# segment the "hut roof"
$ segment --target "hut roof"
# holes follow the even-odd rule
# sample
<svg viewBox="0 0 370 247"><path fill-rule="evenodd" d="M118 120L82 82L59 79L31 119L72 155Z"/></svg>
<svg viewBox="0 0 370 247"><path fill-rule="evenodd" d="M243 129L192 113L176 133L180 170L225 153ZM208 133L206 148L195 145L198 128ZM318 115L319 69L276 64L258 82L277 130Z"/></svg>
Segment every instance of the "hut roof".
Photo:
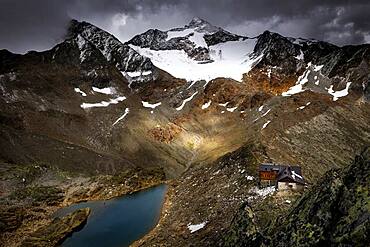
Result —
<svg viewBox="0 0 370 247"><path fill-rule="evenodd" d="M278 183L279 181L283 182L284 181L288 181L303 184L305 183L301 172L301 168L298 166L284 166L279 172L277 178Z"/></svg>

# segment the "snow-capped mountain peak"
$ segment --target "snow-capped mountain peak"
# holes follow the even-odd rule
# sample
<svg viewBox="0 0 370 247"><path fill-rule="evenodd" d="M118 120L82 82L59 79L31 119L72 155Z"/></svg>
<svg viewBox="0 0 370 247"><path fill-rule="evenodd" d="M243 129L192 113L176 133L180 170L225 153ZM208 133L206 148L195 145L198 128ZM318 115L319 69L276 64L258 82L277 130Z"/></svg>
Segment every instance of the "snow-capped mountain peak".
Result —
<svg viewBox="0 0 370 247"><path fill-rule="evenodd" d="M194 17L190 22L188 25L190 27L198 27L204 25L211 25L208 22L198 17Z"/></svg>
<svg viewBox="0 0 370 247"><path fill-rule="evenodd" d="M128 72L152 70L153 69L153 65L149 59L140 55L127 45L122 43L112 35L105 31L87 22L80 22L76 20L71 20L67 36L70 39L74 39L78 45L80 51L81 63L87 58L87 51L91 46L96 47L105 58L109 62L116 66L121 72Z"/></svg>
<svg viewBox="0 0 370 247"><path fill-rule="evenodd" d="M218 27L217 27L202 19L197 17L196 17L192 19L188 25L185 25L185 28L193 29L198 32L202 33L206 33L211 34L216 32L223 29L222 28Z"/></svg>
<svg viewBox="0 0 370 247"><path fill-rule="evenodd" d="M152 29L136 36L128 42L132 48L142 55L150 58L154 65L171 73L173 76L186 79L190 81L201 80L210 80L219 77L228 77L240 81L244 72L248 72L256 61L257 56L252 56L253 50L256 40L234 34L217 27L202 19L198 18L194 18L187 24L182 27L173 28L167 31Z"/></svg>

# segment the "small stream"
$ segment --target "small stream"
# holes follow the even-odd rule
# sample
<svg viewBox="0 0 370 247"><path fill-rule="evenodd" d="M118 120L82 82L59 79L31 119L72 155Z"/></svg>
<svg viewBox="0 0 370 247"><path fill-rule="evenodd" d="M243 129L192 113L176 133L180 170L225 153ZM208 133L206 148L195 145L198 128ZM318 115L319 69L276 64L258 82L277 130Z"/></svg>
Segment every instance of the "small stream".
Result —
<svg viewBox="0 0 370 247"><path fill-rule="evenodd" d="M63 242L61 246L70 247L76 247L87 246L92 247L96 246L115 247L121 247L128 246L133 242L141 238L151 230L158 223L167 187L166 185L160 185L151 188L120 197L109 200L101 201L92 201L79 203L60 209L55 213L54 217L62 217L78 209L87 207L91 208L92 211L85 226L79 231L74 233Z"/></svg>

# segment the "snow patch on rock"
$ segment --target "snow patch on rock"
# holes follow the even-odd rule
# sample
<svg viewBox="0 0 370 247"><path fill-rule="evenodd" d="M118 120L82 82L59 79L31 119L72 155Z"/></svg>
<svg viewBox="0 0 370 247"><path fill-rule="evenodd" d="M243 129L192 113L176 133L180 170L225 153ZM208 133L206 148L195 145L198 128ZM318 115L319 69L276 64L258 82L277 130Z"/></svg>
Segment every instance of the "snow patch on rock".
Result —
<svg viewBox="0 0 370 247"><path fill-rule="evenodd" d="M304 73L300 76L299 77L296 83L297 84L293 86L287 91L282 93L282 96L289 96L300 93L305 91L305 89L303 89L303 87L308 81L308 77L311 71L311 70L307 69L311 66L311 64L310 62L307 66L307 68Z"/></svg>
<svg viewBox="0 0 370 247"><path fill-rule="evenodd" d="M302 110L307 106L311 104L311 102L309 102L305 105L301 106L296 109L298 110Z"/></svg>
<svg viewBox="0 0 370 247"><path fill-rule="evenodd" d="M185 99L180 106L175 109L178 111L182 110L186 103L192 100L194 96L199 92L197 90L196 92L192 94L189 98Z"/></svg>
<svg viewBox="0 0 370 247"><path fill-rule="evenodd" d="M89 55L88 48L88 44L86 40L80 35L77 35L76 40L76 42L80 52L80 59L81 63L85 61L90 54Z"/></svg>
<svg viewBox="0 0 370 247"><path fill-rule="evenodd" d="M129 108L126 108L124 114L115 121L112 126L116 125L116 124L127 116L129 112Z"/></svg>
<svg viewBox="0 0 370 247"><path fill-rule="evenodd" d="M154 109L162 104L161 102L156 103L152 104L148 102L144 101L142 101L142 103L143 107L147 108L151 108Z"/></svg>
<svg viewBox="0 0 370 247"><path fill-rule="evenodd" d="M83 103L79 106L84 109L99 107L106 107L112 104L118 104L120 102L125 100L127 98L124 96L119 96L119 97L112 99L111 99L108 101L104 101L96 103Z"/></svg>
<svg viewBox="0 0 370 247"><path fill-rule="evenodd" d="M314 65L313 71L314 70L316 72L320 71L324 66L325 65Z"/></svg>
<svg viewBox="0 0 370 247"><path fill-rule="evenodd" d="M92 87L92 90L95 92L102 93L100 94L105 94L109 95L117 93L116 92L116 90L115 89L111 87L103 88Z"/></svg>
<svg viewBox="0 0 370 247"><path fill-rule="evenodd" d="M201 109L204 109L202 110L206 109L211 105L212 101L210 99L208 102L204 103L201 107Z"/></svg>
<svg viewBox="0 0 370 247"><path fill-rule="evenodd" d="M272 109L268 109L261 117L263 117L267 115L271 110Z"/></svg>
<svg viewBox="0 0 370 247"><path fill-rule="evenodd" d="M224 103L220 103L217 105L225 107L230 103L228 102L226 102Z"/></svg>
<svg viewBox="0 0 370 247"><path fill-rule="evenodd" d="M271 121L269 119L262 127L262 129L266 128Z"/></svg>
<svg viewBox="0 0 370 247"><path fill-rule="evenodd" d="M352 82L347 82L346 87L345 89L338 91L335 92L333 89L333 85L332 84L328 90L328 93L333 96L333 101L337 101L340 98L348 95L349 91L349 88Z"/></svg>
<svg viewBox="0 0 370 247"><path fill-rule="evenodd" d="M132 72L126 72L128 76L132 77L136 77L149 75L153 72L151 71L136 71Z"/></svg>
<svg viewBox="0 0 370 247"><path fill-rule="evenodd" d="M261 189L257 187L252 188L249 192L252 193L256 194L261 197L265 197L275 192L276 190L275 186L269 186L271 187L261 188Z"/></svg>
<svg viewBox="0 0 370 247"><path fill-rule="evenodd" d="M300 50L300 54L294 57L298 60L304 60L304 54L302 50Z"/></svg>
<svg viewBox="0 0 370 247"><path fill-rule="evenodd" d="M226 110L230 112L234 112L237 108L237 105L236 107L226 108Z"/></svg>
<svg viewBox="0 0 370 247"><path fill-rule="evenodd" d="M203 222L199 224L193 224L189 223L187 226L191 234L192 233L193 233L205 227L205 226L207 222L206 220L205 222Z"/></svg>
<svg viewBox="0 0 370 247"><path fill-rule="evenodd" d="M74 88L74 91L81 94L84 98L85 97L88 95L79 88Z"/></svg>

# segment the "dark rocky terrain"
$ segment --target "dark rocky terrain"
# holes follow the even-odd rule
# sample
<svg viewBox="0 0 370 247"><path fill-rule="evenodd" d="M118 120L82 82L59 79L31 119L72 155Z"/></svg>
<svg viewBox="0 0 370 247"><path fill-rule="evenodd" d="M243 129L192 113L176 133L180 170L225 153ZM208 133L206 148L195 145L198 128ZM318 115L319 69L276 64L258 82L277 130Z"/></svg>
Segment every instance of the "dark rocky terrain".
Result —
<svg viewBox="0 0 370 247"><path fill-rule="evenodd" d="M260 228L256 222L256 216L253 212L252 208L246 204L241 207L240 211L234 219L222 245L229 246L340 246L368 246L370 237L369 234L370 221L369 206L369 193L368 186L369 182L370 149L368 148L355 158L346 168L329 170L315 185L298 200L294 204L291 209L281 215L270 225L266 228Z"/></svg>
<svg viewBox="0 0 370 247"><path fill-rule="evenodd" d="M50 225L40 228L22 243L22 246L51 246L60 244L67 236L77 230L82 228L84 224L86 224L87 219L90 213L90 208L83 208L85 209L80 209L62 218L57 218L52 221Z"/></svg>
<svg viewBox="0 0 370 247"><path fill-rule="evenodd" d="M355 238L362 239L363 221L349 229L345 228L329 229L320 223L313 231L317 243L277 234L283 230L299 236L298 232L306 232L302 226L291 223L296 219L307 226L309 219L299 213L308 209L309 202L320 204L312 195L319 193L326 194L331 185L320 182L306 194L274 195L257 190L256 171L258 164L265 161L301 165L309 187L319 181L331 181L327 176L336 177L341 181L337 190L357 191L359 184L369 185L367 172L361 179L349 169L324 175L333 168L343 169L363 147L370 146L370 110L369 106L370 58L370 44L340 47L321 41L286 37L267 31L256 37L250 37L233 34L200 19L195 19L187 25L167 31L151 30L136 36L127 43L122 43L112 35L86 22L72 20L65 40L50 50L42 52L31 51L24 55L14 54L6 50L0 50L0 198L1 208L0 217L1 239L8 246L14 246L51 223L50 214L60 207L77 201L109 198L167 181L170 186L160 224L146 237L135 245L151 245L212 246L230 243L243 245L249 241L269 245L279 245L278 240L271 237L273 231L281 238L291 239L291 246L305 241L308 245L338 243L356 245ZM243 72L241 81L226 77L193 81L177 78L132 47L146 48L151 52L182 51L197 64L212 65L212 47L252 41L256 43L245 59L255 61L250 68ZM334 219L354 223L356 219L342 216L354 205L345 203L351 198L333 193L333 202L344 198L340 211L327 220L328 225ZM270 221L283 213L289 215L281 222L281 229L269 227ZM191 233L187 225L205 223L201 230ZM357 158L355 164L366 170L365 165ZM349 182L341 174L347 174L355 180ZM167 38L175 32L185 36ZM338 233L347 234L344 240L338 238ZM200 36L206 45L196 44ZM368 198L368 194L360 194L361 198ZM271 207L271 219L266 212ZM298 200L300 204L286 203Z"/></svg>

